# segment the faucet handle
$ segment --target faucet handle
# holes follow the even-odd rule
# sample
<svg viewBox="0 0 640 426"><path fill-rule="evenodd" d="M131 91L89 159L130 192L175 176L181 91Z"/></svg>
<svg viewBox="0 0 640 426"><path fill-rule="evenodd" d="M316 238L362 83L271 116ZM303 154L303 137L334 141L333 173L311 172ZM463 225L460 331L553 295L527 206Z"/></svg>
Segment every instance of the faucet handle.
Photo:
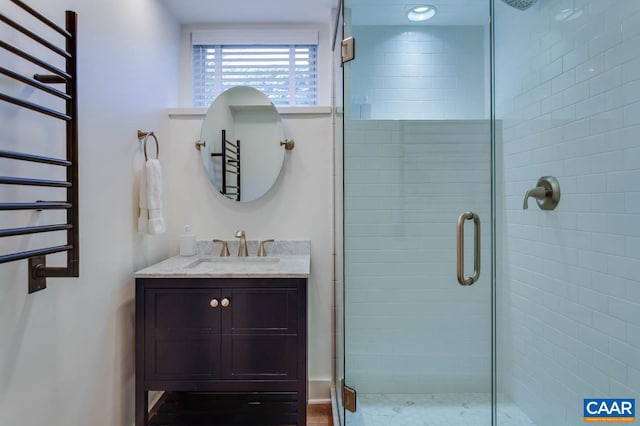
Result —
<svg viewBox="0 0 640 426"><path fill-rule="evenodd" d="M545 210L554 210L560 201L560 188L559 183L555 177L551 176L543 176L537 182L536 187L526 192L523 204L523 209L528 209L528 198L531 197L535 198L540 209Z"/></svg>
<svg viewBox="0 0 640 426"><path fill-rule="evenodd" d="M267 256L267 253L265 247L265 243L273 243L274 241L274 239L270 239L266 240L260 241L260 243L257 255L259 257L263 257Z"/></svg>
<svg viewBox="0 0 640 426"><path fill-rule="evenodd" d="M221 251L220 253L220 257L228 257L230 254L228 249L228 245L227 241L222 240L218 239L213 239L213 242L216 243L221 243L222 245Z"/></svg>
<svg viewBox="0 0 640 426"><path fill-rule="evenodd" d="M531 189L526 192L523 203L523 208L524 210L528 209L528 198L532 197L536 199L541 201L544 200L547 195L547 191L545 187L541 186L537 186L536 188Z"/></svg>

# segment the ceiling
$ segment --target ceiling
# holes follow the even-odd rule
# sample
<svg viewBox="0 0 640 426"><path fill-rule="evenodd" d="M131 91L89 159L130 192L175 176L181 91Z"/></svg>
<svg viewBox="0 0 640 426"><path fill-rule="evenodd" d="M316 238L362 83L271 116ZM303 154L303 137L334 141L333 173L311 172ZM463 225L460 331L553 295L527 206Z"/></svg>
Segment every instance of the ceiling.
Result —
<svg viewBox="0 0 640 426"><path fill-rule="evenodd" d="M331 19L331 7L337 7L338 0L206 0L161 0L180 23L186 24L207 23L318 23L327 24Z"/></svg>
<svg viewBox="0 0 640 426"><path fill-rule="evenodd" d="M416 25L420 26L429 25L488 25L489 19L489 0L483 0L367 0L345 0L345 6L351 9L352 25ZM429 4L437 7L437 14L428 21L417 23L410 22L407 18L407 13L410 8L422 4Z"/></svg>
<svg viewBox="0 0 640 426"><path fill-rule="evenodd" d="M337 7L338 0L178 0L158 0L163 2L180 23L188 24L203 23L315 23L328 24L331 19L331 9ZM409 8L425 2L413 0L344 0L346 7L351 9L352 25L488 25L489 0L426 0L426 4L433 4L438 10L437 16L425 23L412 23L405 17Z"/></svg>

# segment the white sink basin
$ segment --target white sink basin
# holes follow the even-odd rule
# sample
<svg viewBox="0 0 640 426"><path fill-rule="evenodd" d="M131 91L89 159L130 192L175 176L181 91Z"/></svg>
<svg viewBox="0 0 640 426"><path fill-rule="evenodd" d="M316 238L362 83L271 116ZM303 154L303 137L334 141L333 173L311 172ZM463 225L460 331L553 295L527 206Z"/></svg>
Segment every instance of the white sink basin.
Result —
<svg viewBox="0 0 640 426"><path fill-rule="evenodd" d="M203 264L217 263L224 264L234 264L251 265L270 264L277 263L281 260L277 257L242 257L231 256L227 257L214 257L202 258L198 259L191 263L185 266L185 268L191 269Z"/></svg>

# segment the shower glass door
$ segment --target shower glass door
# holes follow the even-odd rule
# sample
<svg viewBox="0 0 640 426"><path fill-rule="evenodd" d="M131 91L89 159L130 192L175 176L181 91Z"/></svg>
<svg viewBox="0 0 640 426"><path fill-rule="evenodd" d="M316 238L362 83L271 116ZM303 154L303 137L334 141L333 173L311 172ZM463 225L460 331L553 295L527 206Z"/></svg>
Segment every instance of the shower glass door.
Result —
<svg viewBox="0 0 640 426"><path fill-rule="evenodd" d="M429 1L432 5L411 11L406 2L395 0L344 0L344 36L355 38L355 59L344 64L344 166L344 383L356 391L356 412L345 411L346 425L373 426L425 425L490 425L492 421L492 168L490 0Z"/></svg>

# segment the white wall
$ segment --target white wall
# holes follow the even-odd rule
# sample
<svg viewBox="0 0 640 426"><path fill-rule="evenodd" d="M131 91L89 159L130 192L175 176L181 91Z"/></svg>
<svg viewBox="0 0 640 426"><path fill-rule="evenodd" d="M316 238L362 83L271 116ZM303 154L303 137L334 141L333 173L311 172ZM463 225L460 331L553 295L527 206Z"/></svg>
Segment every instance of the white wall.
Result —
<svg viewBox="0 0 640 426"><path fill-rule="evenodd" d="M504 391L539 425L581 425L583 398L626 397L640 399L640 171L640 51L640 4L634 0L604 1L602 0L543 2L523 13L496 2L496 52L498 117L504 119L504 199L505 207L503 276L498 285L504 301L504 353L500 360ZM556 211L542 211L530 203L529 210L522 210L523 195L543 175L557 176L563 193ZM575 20L557 20L557 12L575 5L580 8Z"/></svg>
<svg viewBox="0 0 640 426"><path fill-rule="evenodd" d="M134 231L137 201L132 172L132 158L137 143L136 128L157 130L163 145L168 121L163 110L177 101L177 67L179 27L155 0L97 2L50 0L33 0L28 3L58 22L63 22L66 7L79 13L79 46L78 53L80 168L80 278L49 279L47 290L28 296L26 260L0 266L0 424L32 426L132 425L133 421L134 346L133 271L167 256L174 247L172 236L142 237ZM41 153L45 144L63 143L63 134L50 132L46 119L33 113L21 112L3 104L0 111L1 147ZM0 216L0 226L26 225L40 221L38 213L18 213L11 219L7 213ZM26 247L30 244L28 237L20 237L13 244ZM17 61L3 55L3 65L13 67ZM4 14L15 7L4 0L1 7ZM32 139L23 136L38 133L38 129L48 129ZM4 25L0 37L11 39Z"/></svg>
<svg viewBox="0 0 640 426"><path fill-rule="evenodd" d="M359 77L351 81L351 119L486 119L485 99L485 40L483 26L353 26L352 33L356 40L356 60L351 64L352 72Z"/></svg>
<svg viewBox="0 0 640 426"><path fill-rule="evenodd" d="M213 187L204 171L200 155L194 148L194 142L199 139L203 115L173 115L166 135L162 162L165 182L165 205L169 240L173 242L172 254L177 254L178 248L177 242L184 225L190 224L194 233L202 240L216 238L233 241L236 230L244 229L249 240L260 240L269 238L311 241L311 275L308 289L309 311L309 355L310 399L328 398L331 374L332 322L333 233L332 229L333 199L333 137L330 110L325 108L326 112L318 114L288 114L281 116L286 137L295 140L295 149L286 153L282 172L275 184L261 199L241 204L225 198Z"/></svg>

